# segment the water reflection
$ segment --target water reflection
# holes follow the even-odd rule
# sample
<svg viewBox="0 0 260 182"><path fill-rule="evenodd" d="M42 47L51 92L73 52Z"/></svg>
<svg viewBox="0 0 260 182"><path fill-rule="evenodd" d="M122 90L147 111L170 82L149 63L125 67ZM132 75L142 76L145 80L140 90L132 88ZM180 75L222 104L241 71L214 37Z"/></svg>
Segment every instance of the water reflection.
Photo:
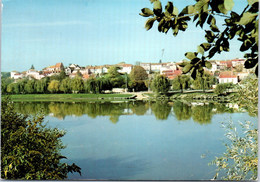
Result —
<svg viewBox="0 0 260 182"><path fill-rule="evenodd" d="M113 156L113 157L104 158L96 159L90 158L73 160L73 163L74 162L80 166L85 166L82 170L82 177L78 174L72 174L70 175L70 179L86 179L86 175L88 179L103 180L122 180L129 179L129 178L142 173L144 169L148 166L147 162L143 161L142 159L122 158ZM118 177L118 174L120 174L120 177ZM95 166L94 168L92 167Z"/></svg>
<svg viewBox="0 0 260 182"><path fill-rule="evenodd" d="M157 120L165 120L171 116L175 116L179 121L183 121L191 119L200 124L206 124L210 123L214 114L229 112L227 113L232 113L240 110L236 105L228 103L187 103L178 101L172 102L148 102L136 101L134 102L122 102L118 103L104 102L82 102L78 103L62 102L17 102L14 104L16 111L22 114L27 114L35 115L40 111L46 115L50 115L63 120L67 116L78 116L87 115L92 118L96 118L98 116L109 116L110 121L113 123L117 123L121 115L154 115Z"/></svg>

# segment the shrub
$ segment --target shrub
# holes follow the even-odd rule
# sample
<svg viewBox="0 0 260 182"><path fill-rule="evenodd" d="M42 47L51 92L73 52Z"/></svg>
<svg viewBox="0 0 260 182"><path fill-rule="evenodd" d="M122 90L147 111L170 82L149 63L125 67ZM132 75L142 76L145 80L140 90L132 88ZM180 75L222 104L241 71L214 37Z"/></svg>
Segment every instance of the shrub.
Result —
<svg viewBox="0 0 260 182"><path fill-rule="evenodd" d="M2 100L1 115L1 178L5 179L36 180L59 180L67 178L67 174L70 172L80 172L80 167L74 164L70 165L61 162L60 159L67 158L59 153L61 149L65 148L60 138L65 135L65 131L61 131L56 128L52 129L43 124L44 116L38 116L33 118L16 113L9 98Z"/></svg>

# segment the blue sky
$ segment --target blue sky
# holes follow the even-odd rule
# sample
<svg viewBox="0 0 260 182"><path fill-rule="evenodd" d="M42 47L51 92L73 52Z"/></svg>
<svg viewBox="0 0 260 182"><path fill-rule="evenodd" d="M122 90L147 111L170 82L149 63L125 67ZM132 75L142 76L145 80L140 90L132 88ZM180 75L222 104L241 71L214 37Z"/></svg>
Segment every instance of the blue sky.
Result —
<svg viewBox="0 0 260 182"><path fill-rule="evenodd" d="M139 15L141 9L147 7L152 9L152 5L149 0L3 0L2 25L2 44L1 71L10 71L14 70L21 71L27 70L33 65L38 71L47 66L53 65L58 62L63 62L66 67L71 63L75 63L83 66L92 65L115 64L123 61L129 63L134 64L138 61L143 62L157 62L161 59L162 49L164 49L163 62L178 62L185 58L184 53L190 51L196 51L199 44L205 42L202 30L196 29L192 24L187 32L180 32L177 37L173 36L170 30L168 35L157 32L157 21L152 30L146 31L144 25L146 18ZM238 57L243 57L243 53L239 53L239 43L236 41L231 44L231 51L214 57L216 59L230 59ZM174 3L180 10L189 4L193 4L195 0L175 0ZM239 10L245 4L246 0L235 0L235 10ZM163 7L168 1L162 0Z"/></svg>

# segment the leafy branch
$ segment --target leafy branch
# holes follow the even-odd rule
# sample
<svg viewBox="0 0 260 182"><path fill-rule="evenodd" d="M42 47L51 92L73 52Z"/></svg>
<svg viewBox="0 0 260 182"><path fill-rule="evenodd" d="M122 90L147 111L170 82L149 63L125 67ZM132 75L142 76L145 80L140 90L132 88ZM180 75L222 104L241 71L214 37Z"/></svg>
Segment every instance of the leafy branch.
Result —
<svg viewBox="0 0 260 182"><path fill-rule="evenodd" d="M153 10L146 8L142 9L140 15L146 17L153 17L147 19L145 26L146 30L151 29L155 21L159 22L158 25L158 31L167 34L170 29L172 29L174 37L178 35L179 31L185 31L188 27L188 23L193 16L193 22L200 26L202 30L204 25L206 22L210 28L205 30L205 36L206 42L199 45L196 52L188 52L184 54L191 62L185 61L181 64L184 74L190 72L193 79L196 79L197 74L203 75L204 67L210 69L212 65L208 60L212 58L217 53L219 54L224 51L227 52L230 50L230 45L229 41L233 39L237 35L237 40L242 42L239 50L246 53L244 57L247 58L245 64L245 68L255 68L256 76L258 72L258 21L259 23L258 14L258 0L248 0L248 4L240 15L233 11L231 11L234 5L233 0L198 0L195 4L186 6L179 14L178 8L173 5L173 2L168 2L163 13L162 6L160 0L150 0L153 5ZM221 25L226 28L221 32L218 27L216 21L216 16L224 17L225 25Z"/></svg>

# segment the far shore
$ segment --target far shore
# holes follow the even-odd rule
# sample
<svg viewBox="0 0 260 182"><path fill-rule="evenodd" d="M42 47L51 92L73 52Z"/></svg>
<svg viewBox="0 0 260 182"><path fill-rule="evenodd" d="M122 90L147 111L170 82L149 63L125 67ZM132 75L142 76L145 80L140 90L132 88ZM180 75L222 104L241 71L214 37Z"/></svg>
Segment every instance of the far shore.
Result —
<svg viewBox="0 0 260 182"><path fill-rule="evenodd" d="M2 95L2 98L9 96L10 96L11 100L14 101L56 101L69 102L84 101L88 101L107 100L125 100L134 98L136 96L133 94L87 94L81 93L79 94L27 94L7 95Z"/></svg>
<svg viewBox="0 0 260 182"><path fill-rule="evenodd" d="M181 93L170 93L166 96L156 96L156 94L152 92L129 92L125 93L103 94L88 94L84 93L74 94L28 94L6 95L2 95L2 99L8 96L12 99L10 100L18 102L21 101L44 101L69 102L73 102L96 101L109 101L132 100L158 100L156 99L162 100L160 99L167 100L177 100L181 99L188 100L216 100L214 101L228 100L232 97L236 97L234 93L229 94L225 96L217 96L216 94L207 92L195 92L191 93L187 92Z"/></svg>

